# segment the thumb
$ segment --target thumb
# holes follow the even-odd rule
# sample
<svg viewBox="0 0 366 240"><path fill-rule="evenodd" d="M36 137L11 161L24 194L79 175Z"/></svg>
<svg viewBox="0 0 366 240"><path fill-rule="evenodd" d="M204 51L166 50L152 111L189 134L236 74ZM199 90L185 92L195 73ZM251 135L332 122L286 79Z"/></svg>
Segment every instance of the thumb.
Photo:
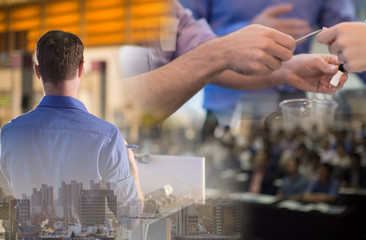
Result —
<svg viewBox="0 0 366 240"><path fill-rule="evenodd" d="M266 10L266 14L271 17L277 17L281 15L285 14L289 12L293 9L293 4L280 4L275 6L269 7Z"/></svg>
<svg viewBox="0 0 366 240"><path fill-rule="evenodd" d="M318 65L319 66L319 70L320 70L324 73L326 74L333 75L337 73L338 69L338 65L334 65L330 63L327 63L323 61L322 64Z"/></svg>
<svg viewBox="0 0 366 240"><path fill-rule="evenodd" d="M330 55L319 55L319 58L314 59L313 61L318 69L319 70L325 74L333 75L337 73L339 64L338 58L336 56Z"/></svg>

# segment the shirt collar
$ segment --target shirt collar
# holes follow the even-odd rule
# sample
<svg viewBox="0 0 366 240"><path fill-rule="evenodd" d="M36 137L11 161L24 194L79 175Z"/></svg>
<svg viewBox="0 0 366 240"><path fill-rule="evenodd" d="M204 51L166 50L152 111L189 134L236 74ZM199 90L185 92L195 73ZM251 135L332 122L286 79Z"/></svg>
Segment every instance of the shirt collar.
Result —
<svg viewBox="0 0 366 240"><path fill-rule="evenodd" d="M43 107L62 108L71 108L78 109L83 111L88 112L84 104L80 101L72 97L67 96L51 95L45 95L40 102L37 107Z"/></svg>

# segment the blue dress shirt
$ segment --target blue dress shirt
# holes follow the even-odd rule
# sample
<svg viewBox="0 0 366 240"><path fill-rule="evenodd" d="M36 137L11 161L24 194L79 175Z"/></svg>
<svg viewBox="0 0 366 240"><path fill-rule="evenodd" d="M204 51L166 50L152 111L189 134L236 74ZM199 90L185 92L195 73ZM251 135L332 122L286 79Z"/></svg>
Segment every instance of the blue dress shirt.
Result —
<svg viewBox="0 0 366 240"><path fill-rule="evenodd" d="M211 26L214 32L219 36L227 34L246 26L250 21L267 7L277 5L281 3L293 3L294 7L292 11L282 16L285 18L299 18L307 21L314 29L322 27L329 27L335 24L345 21L351 21L356 19L355 12L352 0L254 0L184 0L180 0L183 6L191 9L195 18L205 18ZM211 111L231 114L240 97L245 91L230 89L209 84L204 89L204 102L203 107ZM297 46L295 54L308 52L310 47L310 39ZM278 91L278 88L271 88L272 93ZM289 91L291 88L283 89ZM269 89L263 93L267 94Z"/></svg>
<svg viewBox="0 0 366 240"><path fill-rule="evenodd" d="M319 181L317 180L315 180L311 183L309 185L306 191L306 192L311 193L325 193L335 197L339 196L338 195L339 181L332 177L326 186L320 185Z"/></svg>
<svg viewBox="0 0 366 240"><path fill-rule="evenodd" d="M283 180L283 184L279 190L279 192L287 198L295 195L300 195L304 193L307 187L307 181L305 177L301 175L297 175L299 176L294 180L289 176L285 177Z"/></svg>
<svg viewBox="0 0 366 240"><path fill-rule="evenodd" d="M23 193L29 195L33 188L40 188L43 183L53 187L56 193L64 180L67 184L72 180L82 182L86 188L91 180L109 182L117 197L117 202L128 203L139 200L134 180L129 174L129 164L126 147L122 137L117 127L88 113L83 103L72 97L48 95L44 97L35 109L12 120L3 126L0 135L0 164L1 168L16 198L20 198Z"/></svg>

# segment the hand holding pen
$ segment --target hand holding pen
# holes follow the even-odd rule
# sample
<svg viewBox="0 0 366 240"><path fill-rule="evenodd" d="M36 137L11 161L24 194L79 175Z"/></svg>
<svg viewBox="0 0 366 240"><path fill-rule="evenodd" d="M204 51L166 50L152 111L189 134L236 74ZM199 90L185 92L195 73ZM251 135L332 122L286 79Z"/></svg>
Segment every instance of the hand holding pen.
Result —
<svg viewBox="0 0 366 240"><path fill-rule="evenodd" d="M338 56L340 62L343 63L343 68L345 72L359 72L366 71L366 24L359 22L347 22L345 23L341 23L329 28L324 29L318 34L317 39L320 43L327 44L329 48L329 52L333 54Z"/></svg>
<svg viewBox="0 0 366 240"><path fill-rule="evenodd" d="M329 82L332 86L337 87L340 81L343 76L343 75L347 73L344 68L343 63L340 63L337 73L333 76L330 82ZM316 34L321 32L323 29L327 29L325 28L324 28L312 32L306 35L295 40L296 43L300 42L305 39Z"/></svg>

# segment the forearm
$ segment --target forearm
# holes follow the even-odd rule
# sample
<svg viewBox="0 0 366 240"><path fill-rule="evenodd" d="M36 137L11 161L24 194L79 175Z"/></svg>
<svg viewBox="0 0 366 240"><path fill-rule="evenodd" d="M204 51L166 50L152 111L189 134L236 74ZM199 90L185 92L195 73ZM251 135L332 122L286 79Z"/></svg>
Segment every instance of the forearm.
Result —
<svg viewBox="0 0 366 240"><path fill-rule="evenodd" d="M143 210L144 206L144 197L141 187L139 178L138 174L131 174L132 178L133 177L136 187L136 188L138 195L139 200L141 204L141 211Z"/></svg>
<svg viewBox="0 0 366 240"><path fill-rule="evenodd" d="M226 36L210 40L168 64L151 72L134 77L124 79L124 93L125 115L130 123L134 123L138 125L150 125L161 121L167 117L175 111L197 92L207 84L215 77L225 70L231 70L244 75L268 75L280 68L282 62L291 59L295 45L294 38L275 30L258 25L251 25Z"/></svg>
<svg viewBox="0 0 366 240"><path fill-rule="evenodd" d="M228 70L223 72L213 79L212 83L216 85L228 88L240 90L255 90L272 87L280 85L286 83L286 81L282 74L282 70L278 70L269 75L263 76L255 76L241 75L232 71Z"/></svg>
<svg viewBox="0 0 366 240"><path fill-rule="evenodd" d="M228 67L224 59L221 57L224 53L218 49L211 51L216 46L221 45L221 39L214 39L189 52L170 63L160 68L147 73L132 77L123 79L123 92L125 113L130 123L137 123L140 125L150 125L160 122L173 113L189 99L221 72Z"/></svg>

